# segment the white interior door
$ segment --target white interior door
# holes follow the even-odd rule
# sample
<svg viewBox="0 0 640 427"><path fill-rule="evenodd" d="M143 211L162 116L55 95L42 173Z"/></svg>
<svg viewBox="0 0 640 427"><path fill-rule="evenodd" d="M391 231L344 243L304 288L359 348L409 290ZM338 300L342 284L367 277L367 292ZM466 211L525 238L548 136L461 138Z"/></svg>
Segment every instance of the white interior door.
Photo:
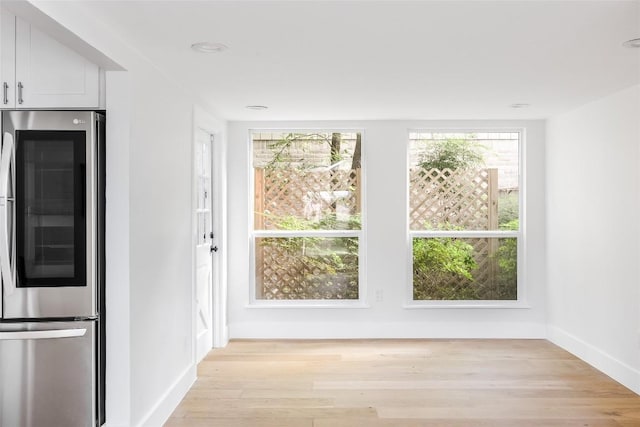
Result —
<svg viewBox="0 0 640 427"><path fill-rule="evenodd" d="M218 249L214 246L213 214L212 151L212 135L198 128L196 137L195 150L195 165L194 170L197 196L195 217L196 221L196 311L197 363L212 349L213 339L212 291L214 278L212 254Z"/></svg>

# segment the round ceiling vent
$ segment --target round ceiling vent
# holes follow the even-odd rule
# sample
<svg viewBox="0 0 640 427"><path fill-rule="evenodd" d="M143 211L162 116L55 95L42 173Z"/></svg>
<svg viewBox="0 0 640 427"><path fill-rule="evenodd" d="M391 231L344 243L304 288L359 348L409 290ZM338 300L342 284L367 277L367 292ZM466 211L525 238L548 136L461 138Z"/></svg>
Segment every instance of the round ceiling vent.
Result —
<svg viewBox="0 0 640 427"><path fill-rule="evenodd" d="M221 43L207 42L199 42L191 45L191 49L198 52L205 53L218 53L227 50L229 47Z"/></svg>

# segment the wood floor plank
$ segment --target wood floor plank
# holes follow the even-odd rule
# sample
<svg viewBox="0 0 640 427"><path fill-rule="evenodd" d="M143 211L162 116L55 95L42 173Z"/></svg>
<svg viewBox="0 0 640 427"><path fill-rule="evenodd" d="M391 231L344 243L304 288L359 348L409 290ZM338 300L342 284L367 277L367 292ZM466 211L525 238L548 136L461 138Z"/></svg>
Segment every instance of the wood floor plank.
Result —
<svg viewBox="0 0 640 427"><path fill-rule="evenodd" d="M555 345L543 340L243 340L231 342L226 348L212 351L198 367L198 380L166 424L170 427L224 426L229 427L430 427L640 427L640 397Z"/></svg>
<svg viewBox="0 0 640 427"><path fill-rule="evenodd" d="M327 418L314 420L313 427L630 427L633 425L625 426L614 420L571 419L541 419L535 420L511 419L488 419L460 420L448 418L434 419L379 419L375 420L365 419L336 419Z"/></svg>
<svg viewBox="0 0 640 427"><path fill-rule="evenodd" d="M212 417L200 418L191 418L171 418L165 425L165 427L256 427L313 427L313 418L258 418L222 417L216 418Z"/></svg>

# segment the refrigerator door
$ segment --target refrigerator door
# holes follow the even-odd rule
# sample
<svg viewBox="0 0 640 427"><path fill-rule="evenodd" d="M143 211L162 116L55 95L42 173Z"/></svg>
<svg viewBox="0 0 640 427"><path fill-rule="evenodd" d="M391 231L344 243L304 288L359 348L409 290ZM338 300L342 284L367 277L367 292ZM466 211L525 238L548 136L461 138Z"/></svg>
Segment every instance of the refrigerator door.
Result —
<svg viewBox="0 0 640 427"><path fill-rule="evenodd" d="M10 222L13 226L8 228L0 223L0 257L5 260L10 252L12 272L7 266L9 261L0 264L3 282L3 319L63 318L91 318L97 316L96 247L97 160L96 147L96 113L67 111L4 111L3 116L3 145L7 148L13 142L13 155L8 154L1 159L11 164L1 170L0 184L7 182L7 208L0 207L0 222Z"/></svg>
<svg viewBox="0 0 640 427"><path fill-rule="evenodd" d="M68 427L87 427L96 425L95 346L95 321L82 322L36 323L0 323L0 402L0 426L43 427L63 426Z"/></svg>

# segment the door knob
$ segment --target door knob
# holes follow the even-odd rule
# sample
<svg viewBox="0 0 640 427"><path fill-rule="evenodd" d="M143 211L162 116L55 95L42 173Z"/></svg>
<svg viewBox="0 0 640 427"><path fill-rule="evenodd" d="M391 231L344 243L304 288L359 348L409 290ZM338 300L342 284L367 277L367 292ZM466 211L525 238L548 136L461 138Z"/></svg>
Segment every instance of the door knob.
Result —
<svg viewBox="0 0 640 427"><path fill-rule="evenodd" d="M211 247L210 248L210 252L216 252L218 251L218 247L217 246L213 246Z"/></svg>

